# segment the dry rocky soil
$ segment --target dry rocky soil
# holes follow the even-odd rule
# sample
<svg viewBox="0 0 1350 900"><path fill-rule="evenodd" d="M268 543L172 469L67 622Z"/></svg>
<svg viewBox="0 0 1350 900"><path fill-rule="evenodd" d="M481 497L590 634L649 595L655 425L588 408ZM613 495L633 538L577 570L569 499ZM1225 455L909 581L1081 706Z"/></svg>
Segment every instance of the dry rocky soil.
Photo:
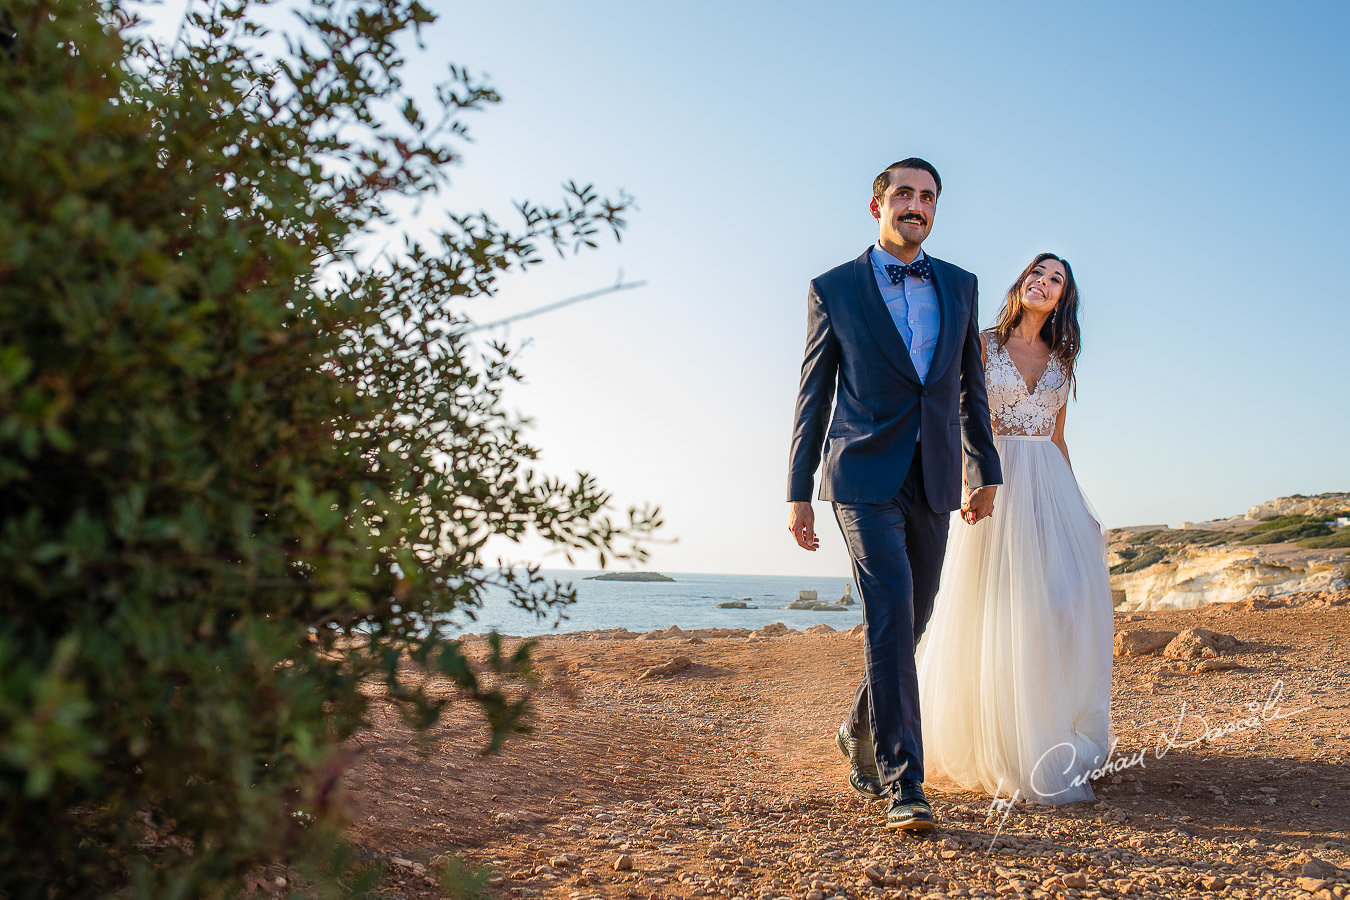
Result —
<svg viewBox="0 0 1350 900"><path fill-rule="evenodd" d="M771 627L751 635L679 632L562 635L541 640L535 652L540 673L533 733L512 738L500 754L482 757L486 728L466 702L420 742L388 703L376 697L373 729L353 744L356 760L346 786L354 817L347 834L365 856L388 866L380 890L389 898L445 897L431 873L452 855L491 871L487 895L496 898L694 898L1122 897L1343 898L1350 895L1350 591L1168 611L1119 614L1111 712L1118 742L1109 771L1093 783L1097 801L1049 807L1017 801L1000 810L982 793L928 790L940 828L924 838L885 831L883 806L851 793L833 737L863 666L861 635L818 626L804 634Z"/></svg>

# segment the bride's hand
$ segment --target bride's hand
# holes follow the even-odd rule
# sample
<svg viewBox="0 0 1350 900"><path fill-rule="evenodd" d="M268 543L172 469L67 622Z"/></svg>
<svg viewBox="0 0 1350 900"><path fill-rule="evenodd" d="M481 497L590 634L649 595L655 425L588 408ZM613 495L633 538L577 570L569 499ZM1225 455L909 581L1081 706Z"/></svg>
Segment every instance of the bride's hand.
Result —
<svg viewBox="0 0 1350 900"><path fill-rule="evenodd" d="M964 521L968 524L972 525L984 518L991 516L993 512L993 504L996 486L987 486L975 490L969 493L961 508L961 514Z"/></svg>

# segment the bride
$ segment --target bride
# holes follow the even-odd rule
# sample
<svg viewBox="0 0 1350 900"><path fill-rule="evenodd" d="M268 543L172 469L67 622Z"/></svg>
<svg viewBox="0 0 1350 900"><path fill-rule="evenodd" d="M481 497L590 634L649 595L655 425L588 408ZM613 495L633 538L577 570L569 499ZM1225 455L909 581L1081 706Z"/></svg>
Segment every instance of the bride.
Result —
<svg viewBox="0 0 1350 900"><path fill-rule="evenodd" d="M1106 761L1109 750L1113 614L1103 532L1073 476L1064 437L1066 407L1080 345L1077 290L1070 265L1054 254L1041 253L1032 261L1008 292L995 327L982 333L982 350L993 429L1005 477L993 516L954 531L946 554L932 618L917 649L924 758L931 780L1004 797L1017 795L1032 802L1061 803L1094 798L1086 774ZM974 515L964 507L961 514L969 523Z"/></svg>

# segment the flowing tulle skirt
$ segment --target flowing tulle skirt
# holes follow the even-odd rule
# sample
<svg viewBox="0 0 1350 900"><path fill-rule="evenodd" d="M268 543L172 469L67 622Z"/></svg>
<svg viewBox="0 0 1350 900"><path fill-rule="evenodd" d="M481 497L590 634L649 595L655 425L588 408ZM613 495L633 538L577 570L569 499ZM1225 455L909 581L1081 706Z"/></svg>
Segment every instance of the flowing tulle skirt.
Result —
<svg viewBox="0 0 1350 900"><path fill-rule="evenodd" d="M1093 799L1087 775L1105 761L1109 751L1113 614L1103 532L1060 450L1047 438L995 436L1005 480L996 495L994 515L971 527L954 514L935 609L917 650L925 773L929 781L1008 797L1020 790L1023 799L1044 804Z"/></svg>

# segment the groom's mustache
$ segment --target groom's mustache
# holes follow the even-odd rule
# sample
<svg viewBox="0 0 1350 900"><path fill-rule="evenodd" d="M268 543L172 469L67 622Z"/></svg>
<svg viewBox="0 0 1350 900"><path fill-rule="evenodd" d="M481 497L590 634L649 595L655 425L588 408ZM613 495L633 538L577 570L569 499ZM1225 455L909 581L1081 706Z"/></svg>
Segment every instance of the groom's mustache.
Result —
<svg viewBox="0 0 1350 900"><path fill-rule="evenodd" d="M902 222L911 221L921 225L925 225L926 221L923 217L917 214L906 214L897 218L897 222Z"/></svg>

